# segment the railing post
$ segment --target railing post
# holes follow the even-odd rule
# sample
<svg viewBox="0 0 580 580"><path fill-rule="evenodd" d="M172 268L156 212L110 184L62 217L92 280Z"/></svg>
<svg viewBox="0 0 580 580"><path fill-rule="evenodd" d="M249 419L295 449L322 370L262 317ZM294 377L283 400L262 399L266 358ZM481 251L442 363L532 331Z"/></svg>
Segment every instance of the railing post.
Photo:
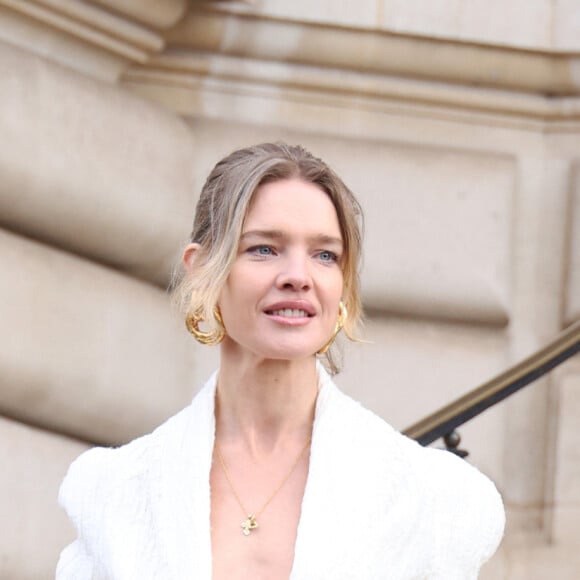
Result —
<svg viewBox="0 0 580 580"><path fill-rule="evenodd" d="M444 436L443 439L447 450L462 458L468 457L469 452L458 448L461 441L461 437L459 433L455 430L454 430Z"/></svg>

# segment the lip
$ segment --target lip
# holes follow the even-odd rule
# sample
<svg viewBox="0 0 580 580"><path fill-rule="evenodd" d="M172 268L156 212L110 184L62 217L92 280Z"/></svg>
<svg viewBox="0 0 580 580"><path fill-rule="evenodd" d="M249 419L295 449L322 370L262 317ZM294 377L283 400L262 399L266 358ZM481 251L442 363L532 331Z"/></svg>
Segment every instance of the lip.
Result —
<svg viewBox="0 0 580 580"><path fill-rule="evenodd" d="M310 318L316 315L316 310L310 302L306 300L293 300L289 301L283 301L272 304L263 309L264 313L268 314L269 312L286 309L292 309L303 310L308 316ZM272 316L271 314L268 316Z"/></svg>
<svg viewBox="0 0 580 580"><path fill-rule="evenodd" d="M268 318L268 319L284 326L303 326L308 324L316 314L316 310L310 302L303 300L294 300L290 301L283 301L272 304L266 307L263 311ZM305 317L287 317L271 314L271 312L284 309L294 309L303 310L308 315Z"/></svg>

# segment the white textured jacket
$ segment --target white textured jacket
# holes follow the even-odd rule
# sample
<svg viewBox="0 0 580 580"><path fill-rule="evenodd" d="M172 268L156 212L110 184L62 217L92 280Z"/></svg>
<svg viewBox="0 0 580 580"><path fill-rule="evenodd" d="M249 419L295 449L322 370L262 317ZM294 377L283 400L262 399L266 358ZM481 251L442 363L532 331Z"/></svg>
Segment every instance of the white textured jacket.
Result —
<svg viewBox="0 0 580 580"><path fill-rule="evenodd" d="M308 476L297 535L291 580L467 580L476 578L481 565L495 552L505 527L502 501L493 484L472 466L448 452L421 447L338 390L328 375L321 369ZM210 473L215 431L214 408L216 375L212 376L190 405L150 434L116 449L96 448L85 453L72 464L60 490L59 499L76 528L79 537L61 553L56 576L57 580L211 580L212 566L210 531Z"/></svg>

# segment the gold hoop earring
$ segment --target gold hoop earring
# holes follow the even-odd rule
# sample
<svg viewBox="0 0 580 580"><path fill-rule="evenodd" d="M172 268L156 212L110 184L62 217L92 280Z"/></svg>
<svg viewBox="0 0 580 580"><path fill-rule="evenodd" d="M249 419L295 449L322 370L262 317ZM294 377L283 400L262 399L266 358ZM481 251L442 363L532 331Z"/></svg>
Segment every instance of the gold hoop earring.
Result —
<svg viewBox="0 0 580 580"><path fill-rule="evenodd" d="M215 330L206 332L199 329L199 323L203 321L203 317L198 314L187 316L185 321L187 329L200 344L211 346L219 344L224 338L226 333L221 314L218 308L216 306L213 313L218 326Z"/></svg>
<svg viewBox="0 0 580 580"><path fill-rule="evenodd" d="M347 311L346 307L342 301L340 301L339 306L339 312L337 322L333 333L329 340L322 348L317 351L317 354L322 355L326 353L329 349L342 329L346 320L347 316Z"/></svg>

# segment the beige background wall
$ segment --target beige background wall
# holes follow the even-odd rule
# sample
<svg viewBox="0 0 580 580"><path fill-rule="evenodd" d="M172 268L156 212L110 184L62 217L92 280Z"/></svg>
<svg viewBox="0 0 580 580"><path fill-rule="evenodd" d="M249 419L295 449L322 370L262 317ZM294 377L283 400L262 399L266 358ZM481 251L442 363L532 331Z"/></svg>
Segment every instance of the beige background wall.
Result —
<svg viewBox="0 0 580 580"><path fill-rule="evenodd" d="M300 141L331 164L359 196L366 213L364 300L367 312L366 344L344 344L344 371L337 380L345 390L402 429L535 350L580 316L580 8L572 1L497 2L415 1L316 2L204 2L128 0L100 2L0 0L0 286L0 457L5 468L0 487L0 578L52 578L59 551L73 533L56 503L57 488L71 459L90 445L119 443L147 431L185 404L217 362L217 352L193 343L164 291L190 226L199 188L214 163L233 148L264 140ZM501 580L579 577L577 507L580 500L578 437L580 366L576 357L545 379L466 425L461 432L472 462L495 480L509 509L506 541L482 577Z"/></svg>

